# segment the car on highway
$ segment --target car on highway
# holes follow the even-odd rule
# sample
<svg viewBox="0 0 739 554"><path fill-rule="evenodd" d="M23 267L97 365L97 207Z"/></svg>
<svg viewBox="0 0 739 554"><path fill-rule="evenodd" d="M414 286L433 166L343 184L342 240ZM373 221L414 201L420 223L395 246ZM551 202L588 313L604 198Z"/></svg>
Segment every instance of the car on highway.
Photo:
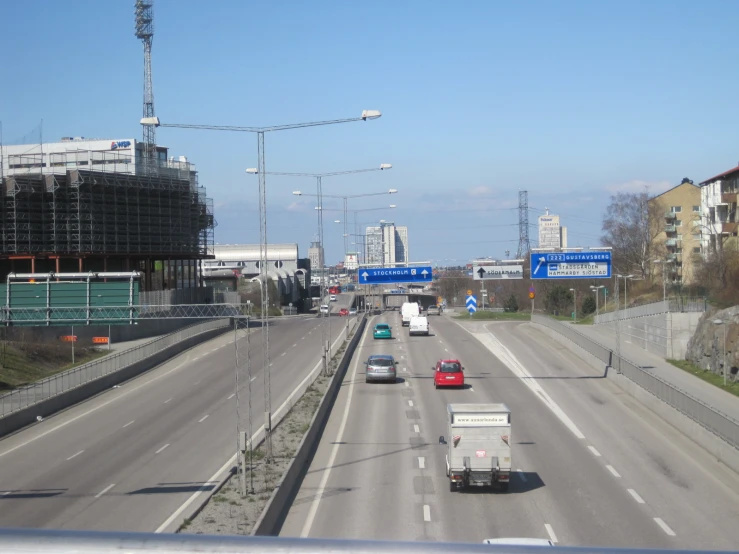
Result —
<svg viewBox="0 0 739 554"><path fill-rule="evenodd" d="M331 294L330 296L330 300L331 302L335 302L337 299L337 298L335 294Z"/></svg>
<svg viewBox="0 0 739 554"><path fill-rule="evenodd" d="M462 388L464 385L464 369L459 360L453 359L439 360L436 365L431 368L434 370L434 388L453 386Z"/></svg>
<svg viewBox="0 0 739 554"><path fill-rule="evenodd" d="M357 308L353 307L349 309L349 315L357 315Z"/></svg>
<svg viewBox="0 0 739 554"><path fill-rule="evenodd" d="M441 308L437 305L432 305L428 307L427 312L428 316L435 315L441 315Z"/></svg>
<svg viewBox="0 0 739 554"><path fill-rule="evenodd" d="M327 305L321 305L320 308L320 313L323 314L328 314L329 312L329 306Z"/></svg>
<svg viewBox="0 0 739 554"><path fill-rule="evenodd" d="M392 339L392 328L386 323L379 323L374 326L373 332L373 339Z"/></svg>
<svg viewBox="0 0 739 554"><path fill-rule="evenodd" d="M339 316L348 316L349 314L349 310L346 308L341 308L339 312Z"/></svg>
<svg viewBox="0 0 739 554"><path fill-rule="evenodd" d="M397 371L396 367L397 363L392 355L381 354L377 355L371 355L365 363L366 369L365 376L365 380L368 384L371 381L386 381L397 382Z"/></svg>

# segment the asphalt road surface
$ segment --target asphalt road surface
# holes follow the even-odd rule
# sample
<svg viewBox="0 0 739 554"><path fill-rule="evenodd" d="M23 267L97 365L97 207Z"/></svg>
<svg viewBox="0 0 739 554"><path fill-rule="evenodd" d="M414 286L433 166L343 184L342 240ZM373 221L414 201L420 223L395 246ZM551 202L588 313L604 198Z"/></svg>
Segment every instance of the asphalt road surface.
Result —
<svg viewBox="0 0 739 554"><path fill-rule="evenodd" d="M150 372L57 415L0 442L0 527L20 527L151 532L157 530L196 491L208 485L236 450L235 350L232 331L186 352ZM270 343L272 407L273 412L320 360L321 337L320 318L298 316L272 321ZM242 430L246 430L248 419L248 390L251 386L253 432L264 422L264 377L260 330L254 329L250 335L251 381L246 371L246 333L240 330L239 351L239 393ZM334 339L344 332L344 326L331 326Z"/></svg>
<svg viewBox="0 0 739 554"><path fill-rule="evenodd" d="M458 322L447 316L429 318L433 337L411 337L399 323L397 311L374 317L366 329L383 320L391 324L398 338L384 342L363 336L315 457L282 530L283 536L430 541L481 542L484 538L509 537L549 538L559 545L686 549L735 549L739 541L739 477L528 322ZM512 442L514 475L508 493L474 488L468 492L450 492L445 472L445 448L438 439L446 434L446 404L453 402L505 402L512 410ZM399 360L399 384L365 384L363 361L372 353L391 353ZM434 390L432 367L439 358L459 358L465 367L465 390Z"/></svg>

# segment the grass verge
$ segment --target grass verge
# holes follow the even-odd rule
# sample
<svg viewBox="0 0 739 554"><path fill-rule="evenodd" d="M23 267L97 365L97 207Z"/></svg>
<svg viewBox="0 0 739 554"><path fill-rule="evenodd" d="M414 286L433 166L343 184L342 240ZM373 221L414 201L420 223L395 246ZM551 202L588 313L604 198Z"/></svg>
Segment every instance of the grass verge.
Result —
<svg viewBox="0 0 739 554"><path fill-rule="evenodd" d="M731 381L731 376L727 374L727 385L724 386L723 374L717 374L709 370L704 370L691 362L686 360L666 359L669 363L711 384L736 396L739 396L739 381Z"/></svg>
<svg viewBox="0 0 739 554"><path fill-rule="evenodd" d="M454 315L455 319L464 320L501 320L528 321L532 318L530 312L496 312L478 311L471 315L463 314Z"/></svg>

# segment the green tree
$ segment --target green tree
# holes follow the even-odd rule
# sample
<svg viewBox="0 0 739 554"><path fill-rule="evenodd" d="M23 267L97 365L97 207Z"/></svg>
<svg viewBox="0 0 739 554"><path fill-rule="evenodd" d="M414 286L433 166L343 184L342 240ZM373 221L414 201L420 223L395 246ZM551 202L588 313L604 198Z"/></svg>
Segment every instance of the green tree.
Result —
<svg viewBox="0 0 739 554"><path fill-rule="evenodd" d="M581 311L583 315L588 315L595 312L596 306L595 300L593 296L586 296L581 306Z"/></svg>
<svg viewBox="0 0 739 554"><path fill-rule="evenodd" d="M517 299L515 295L511 294L504 304L504 312L515 312L519 311L519 307Z"/></svg>
<svg viewBox="0 0 739 554"><path fill-rule="evenodd" d="M544 300L545 308L550 312L567 312L572 305L573 297L570 291L563 286L557 285L552 288L546 295Z"/></svg>

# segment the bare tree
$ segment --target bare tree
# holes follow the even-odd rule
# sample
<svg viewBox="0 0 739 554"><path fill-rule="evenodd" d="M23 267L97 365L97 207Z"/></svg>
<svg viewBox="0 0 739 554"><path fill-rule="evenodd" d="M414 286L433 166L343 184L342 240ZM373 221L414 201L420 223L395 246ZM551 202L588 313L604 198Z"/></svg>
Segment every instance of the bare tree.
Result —
<svg viewBox="0 0 739 554"><path fill-rule="evenodd" d="M618 193L612 196L603 221L601 243L612 248L615 269L620 272L638 272L644 280L652 273L651 259L655 255L653 241L661 231L659 223L662 213L658 204L649 202L649 195L646 190L639 193Z"/></svg>

